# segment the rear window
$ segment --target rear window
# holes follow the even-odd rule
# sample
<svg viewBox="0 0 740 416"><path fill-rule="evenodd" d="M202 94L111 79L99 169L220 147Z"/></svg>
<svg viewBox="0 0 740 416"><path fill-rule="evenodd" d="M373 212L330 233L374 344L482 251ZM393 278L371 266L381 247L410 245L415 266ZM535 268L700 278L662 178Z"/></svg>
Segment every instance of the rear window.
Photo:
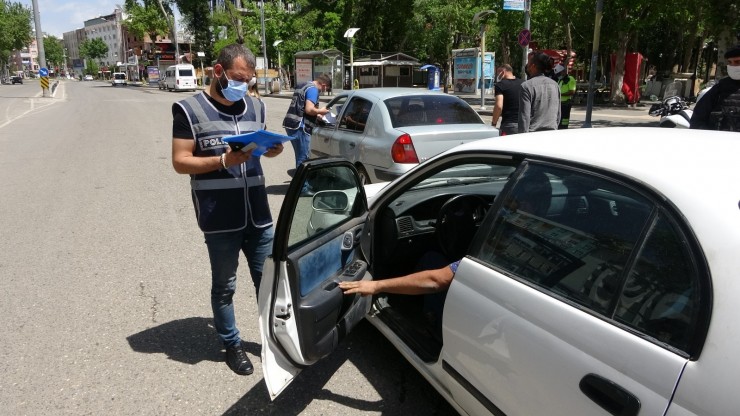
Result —
<svg viewBox="0 0 740 416"><path fill-rule="evenodd" d="M193 75L193 70L191 69L179 69L178 74L179 72L179 76L188 77L192 77Z"/></svg>
<svg viewBox="0 0 740 416"><path fill-rule="evenodd" d="M389 112L393 127L399 127L423 125L468 124L483 124L482 120L474 110L464 101L457 97L438 94L431 95L406 96L391 98L384 101Z"/></svg>
<svg viewBox="0 0 740 416"><path fill-rule="evenodd" d="M126 78L125 74L121 73L118 73L114 74L114 79L119 80L125 80Z"/></svg>

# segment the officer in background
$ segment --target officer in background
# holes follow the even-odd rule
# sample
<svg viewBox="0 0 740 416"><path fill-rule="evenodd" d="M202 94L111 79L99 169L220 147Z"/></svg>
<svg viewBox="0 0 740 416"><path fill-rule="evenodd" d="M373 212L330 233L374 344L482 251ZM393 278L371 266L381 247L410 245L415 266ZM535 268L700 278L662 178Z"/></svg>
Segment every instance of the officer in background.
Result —
<svg viewBox="0 0 740 416"><path fill-rule="evenodd" d="M690 123L690 129L718 130L740 132L740 43L727 50L724 56L726 60L728 77L722 79L703 95L695 106Z"/></svg>
<svg viewBox="0 0 740 416"><path fill-rule="evenodd" d="M561 118L559 122L558 129L568 129L572 103L572 99L576 92L576 79L573 77L568 75L567 68L560 64L554 68L554 70L560 91Z"/></svg>
<svg viewBox="0 0 740 416"><path fill-rule="evenodd" d="M324 115L330 111L325 108L319 108L319 93L331 87L331 78L326 74L321 74L312 81L298 86L295 90L289 107L283 122L283 126L288 136L292 137L291 143L294 149L295 155L295 162L296 169L304 161L308 159L310 154L310 142L312 130L316 126L317 116Z"/></svg>

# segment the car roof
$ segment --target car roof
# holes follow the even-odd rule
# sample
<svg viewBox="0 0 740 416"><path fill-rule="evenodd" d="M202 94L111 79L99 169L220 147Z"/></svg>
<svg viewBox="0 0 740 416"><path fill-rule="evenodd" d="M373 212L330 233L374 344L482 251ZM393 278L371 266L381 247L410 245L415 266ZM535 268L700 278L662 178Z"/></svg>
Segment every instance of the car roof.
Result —
<svg viewBox="0 0 740 416"><path fill-rule="evenodd" d="M737 133L699 130L625 127L576 129L520 134L476 141L458 146L445 153L471 151L506 151L538 157L573 161L619 173L647 185L669 200L690 223L709 258L717 253L740 252L740 177L740 164L736 161L740 151L740 137ZM735 259L725 255L708 263L716 265L726 261L728 267Z"/></svg>
<svg viewBox="0 0 740 416"><path fill-rule="evenodd" d="M386 87L380 88L368 88L352 91L354 96L365 97L372 97L381 100L386 100L386 99L400 96L417 95L438 95L453 96L439 91L435 91L418 88L387 87Z"/></svg>

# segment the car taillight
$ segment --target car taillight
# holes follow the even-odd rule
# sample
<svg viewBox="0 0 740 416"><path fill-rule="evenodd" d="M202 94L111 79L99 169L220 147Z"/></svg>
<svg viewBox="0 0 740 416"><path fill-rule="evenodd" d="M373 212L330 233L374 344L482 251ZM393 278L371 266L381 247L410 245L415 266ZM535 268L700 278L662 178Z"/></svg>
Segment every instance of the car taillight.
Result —
<svg viewBox="0 0 740 416"><path fill-rule="evenodd" d="M403 134L396 139L392 146L391 151L392 158L395 163L419 163L419 162L411 137L407 134Z"/></svg>

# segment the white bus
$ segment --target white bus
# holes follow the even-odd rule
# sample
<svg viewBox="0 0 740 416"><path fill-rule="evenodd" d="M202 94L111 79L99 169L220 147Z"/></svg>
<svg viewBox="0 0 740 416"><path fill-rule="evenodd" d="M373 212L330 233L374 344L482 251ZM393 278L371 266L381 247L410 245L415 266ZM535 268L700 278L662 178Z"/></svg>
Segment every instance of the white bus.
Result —
<svg viewBox="0 0 740 416"><path fill-rule="evenodd" d="M165 82L165 86L168 91L176 90L174 91L186 90L195 91L197 87L197 81L194 66L189 64L179 64L167 67L164 74Z"/></svg>

